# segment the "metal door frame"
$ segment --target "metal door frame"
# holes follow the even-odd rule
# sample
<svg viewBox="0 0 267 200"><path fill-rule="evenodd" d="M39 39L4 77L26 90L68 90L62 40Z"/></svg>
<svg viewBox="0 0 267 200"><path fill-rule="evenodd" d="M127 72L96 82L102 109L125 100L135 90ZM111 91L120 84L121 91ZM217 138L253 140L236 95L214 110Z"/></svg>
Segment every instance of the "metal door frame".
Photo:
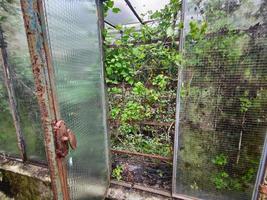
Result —
<svg viewBox="0 0 267 200"><path fill-rule="evenodd" d="M36 95L40 109L41 120L44 133L44 142L49 171L50 173L51 183L53 194L55 200L69 200L70 198L69 189L67 181L67 172L65 163L57 157L55 149L55 143L53 126L54 122L60 120L60 115L57 98L56 99L55 79L54 70L51 57L52 57L51 50L50 50L48 33L47 29L46 14L44 7L44 0L20 0L29 50L36 91ZM95 1L97 12L97 25L99 28L99 43L103 42L101 31L103 27L103 17L100 0ZM102 60L101 66L103 69L103 50L100 43L101 60ZM111 166L109 162L108 172L110 178L110 170ZM107 153L109 154L109 149Z"/></svg>
<svg viewBox="0 0 267 200"><path fill-rule="evenodd" d="M64 183L63 177L64 172L59 170L56 155L52 123L56 120L60 118L59 111L55 94L54 74L51 59L51 54L49 48L48 39L46 30L45 15L43 7L43 0L20 0L25 29L27 38L31 61L37 98L40 109L41 121L44 132L44 142L49 171L50 172L51 184L54 199L58 200L62 199L67 200L69 199L68 192L68 187Z"/></svg>
<svg viewBox="0 0 267 200"><path fill-rule="evenodd" d="M181 102L180 97L180 93L182 85L183 77L183 66L179 70L177 86L176 103L175 127L175 135L173 153L173 162L172 185L172 197L180 199L188 200L199 199L197 198L192 196L188 196L184 194L179 194L176 192L177 186L176 187L177 181L177 171L176 173L177 168L177 164L179 148L179 130L180 120L179 122L180 114L180 104ZM261 199L267 196L267 185L266 181L267 177L267 133L266 133L263 146L262 153L258 169L256 180L254 186L252 197L252 200L256 200ZM179 51L182 55L184 53L185 33L184 26L186 21L185 20L185 14L188 2L188 0L181 0L182 4L181 14L180 19L181 19L181 23L183 23L183 27L180 31L179 50ZM265 189L261 190L261 187Z"/></svg>

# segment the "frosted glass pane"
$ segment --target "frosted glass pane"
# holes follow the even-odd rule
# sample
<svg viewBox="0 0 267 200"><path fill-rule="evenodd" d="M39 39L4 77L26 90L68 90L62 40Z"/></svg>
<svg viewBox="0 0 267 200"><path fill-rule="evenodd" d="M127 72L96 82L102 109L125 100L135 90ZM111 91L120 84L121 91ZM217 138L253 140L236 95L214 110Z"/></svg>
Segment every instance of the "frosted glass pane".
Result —
<svg viewBox="0 0 267 200"><path fill-rule="evenodd" d="M10 112L9 104L8 99L8 95L5 86L3 78L3 74L2 65L0 68L0 155L5 155L18 156L20 155L19 150L17 144L17 140L15 126L14 128L12 116Z"/></svg>
<svg viewBox="0 0 267 200"><path fill-rule="evenodd" d="M108 186L109 172L108 165L108 146L106 125L104 97L104 81L99 40L99 35L97 21L97 10L95 1L91 0L85 1L75 1L59 0L57 1L45 1L49 34L52 53L52 58L55 72L57 95L60 109L61 117L77 136L78 146L77 151L72 151L66 159L68 164L68 178L72 199L102 199Z"/></svg>
<svg viewBox="0 0 267 200"><path fill-rule="evenodd" d="M267 122L266 118L267 112L267 68L266 5L261 1L250 0L246 1L217 1L209 0L196 4L194 0L189 0L186 12L187 25L191 20L191 27L195 28L193 32L187 31L185 46L185 53L186 59L181 88L179 130L179 143L177 167L176 193L208 200L247 200L251 199L262 152L263 145L267 130ZM207 30L203 37L197 31L204 27L207 22Z"/></svg>
<svg viewBox="0 0 267 200"><path fill-rule="evenodd" d="M138 19L136 17L131 10L127 4L124 0L118 0L114 1L114 7L120 9L120 12L118 13L113 13L110 9L108 12L107 16L105 20L106 20L112 24L115 25L119 25L119 24L123 25L133 23L139 23Z"/></svg>
<svg viewBox="0 0 267 200"><path fill-rule="evenodd" d="M34 84L31 64L25 31L21 10L20 4L20 0L16 0L11 2L7 8L9 12L2 11L1 15L6 17L2 22L2 28L4 31L5 41L7 45L8 61L10 65L10 70L13 82L14 89L15 93L15 99L17 103L17 108L19 115L21 123L22 132L24 136L26 145L26 152L29 159L46 161L45 152L43 142L43 132L41 127L41 123L38 104L37 99L35 93L35 88Z"/></svg>
<svg viewBox="0 0 267 200"><path fill-rule="evenodd" d="M131 3L134 8L138 14L143 20L144 21L150 20L148 13L149 12L151 11L153 13L162 9L171 1L167 0L163 0L157 1L145 0L139 1L141 0L130 0Z"/></svg>

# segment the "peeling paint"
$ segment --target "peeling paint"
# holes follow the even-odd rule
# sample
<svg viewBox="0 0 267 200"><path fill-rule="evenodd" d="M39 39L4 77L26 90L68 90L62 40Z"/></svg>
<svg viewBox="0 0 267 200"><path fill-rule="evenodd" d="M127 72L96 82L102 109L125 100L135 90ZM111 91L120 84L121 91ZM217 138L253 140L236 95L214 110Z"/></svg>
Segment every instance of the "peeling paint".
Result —
<svg viewBox="0 0 267 200"><path fill-rule="evenodd" d="M44 135L46 154L50 171L51 183L54 196L54 199L63 199L59 173L57 167L54 142L52 125L51 122L56 119L56 115L55 110L51 109L51 104L53 97L51 97L49 81L46 76L48 67L48 65L44 41L48 41L45 37L45 30L42 29L41 20L39 16L43 16L44 14L41 9L43 4L41 0L21 0L21 4L25 27L29 48L32 65L32 69L36 88L36 93L40 109L42 125L44 130Z"/></svg>

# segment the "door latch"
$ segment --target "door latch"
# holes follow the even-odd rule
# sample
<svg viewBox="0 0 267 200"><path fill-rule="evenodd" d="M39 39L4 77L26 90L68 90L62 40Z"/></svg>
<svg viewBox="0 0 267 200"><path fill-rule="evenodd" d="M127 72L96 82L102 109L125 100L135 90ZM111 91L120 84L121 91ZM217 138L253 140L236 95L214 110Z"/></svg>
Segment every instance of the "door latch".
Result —
<svg viewBox="0 0 267 200"><path fill-rule="evenodd" d="M64 121L62 120L60 120L53 123L54 127L54 136L55 142L56 154L58 158L65 158L67 155L69 151L69 145L74 151L77 147L77 142L75 134L69 129L67 127Z"/></svg>

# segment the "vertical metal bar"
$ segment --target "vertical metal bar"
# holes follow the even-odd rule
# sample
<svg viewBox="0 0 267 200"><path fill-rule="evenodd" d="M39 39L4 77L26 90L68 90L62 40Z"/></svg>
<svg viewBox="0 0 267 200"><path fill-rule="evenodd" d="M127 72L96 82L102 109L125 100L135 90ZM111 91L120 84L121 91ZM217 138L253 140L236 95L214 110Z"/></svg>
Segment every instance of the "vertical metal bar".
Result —
<svg viewBox="0 0 267 200"><path fill-rule="evenodd" d="M104 17L103 6L102 1L98 0L96 0L97 13L98 21L97 20L98 26L99 48L100 50L101 67L101 71L103 79L101 82L102 86L101 88L102 90L102 105L104 106L103 110L103 114L104 128L105 133L108 133L108 126L107 113L108 107L106 102L107 98L106 87L104 76L105 78L104 62L104 58L103 39L103 35L102 35L104 28ZM108 183L106 193L107 195L109 185L110 183L111 167L110 156L111 158L110 145L110 141L109 134L104 134L105 136L105 140L109 142L105 143L106 145L107 143L106 149L105 147L107 158L106 163L108 171Z"/></svg>
<svg viewBox="0 0 267 200"><path fill-rule="evenodd" d="M2 28L0 25L0 40L1 54L3 71L4 75L4 79L8 94L9 100L10 109L12 114L13 119L16 131L18 148L19 148L22 160L25 161L27 160L26 149L24 137L22 131L21 125L21 121L19 116L17 104L15 94L11 72L11 69L8 61L8 57L7 48L6 50L7 45L4 40L4 37Z"/></svg>
<svg viewBox="0 0 267 200"><path fill-rule="evenodd" d="M182 5L181 14L180 18L181 18L180 22L181 21L183 25L181 29L180 30L179 40L180 38L179 45L179 52L183 54L184 47L185 37L185 13L187 0L182 0Z"/></svg>
<svg viewBox="0 0 267 200"><path fill-rule="evenodd" d="M262 195L260 194L259 193L259 186L262 185L266 185L265 180L267 176L267 133L265 136L264 146L263 149L260 163L258 171L257 176L254 187L252 198L252 200L265 199L260 197Z"/></svg>
<svg viewBox="0 0 267 200"><path fill-rule="evenodd" d="M183 70L182 66L179 70L178 74L177 91L176 98L176 102L175 129L174 145L173 160L173 165L172 184L172 195L176 193L177 177L177 165L179 146L179 130L180 120L179 122L180 116L180 93L182 85L182 77ZM180 54L183 54L184 46L184 39L185 41L184 32L185 14L186 4L186 0L182 0L182 6L180 20L183 24L182 28L180 29L179 42L179 50Z"/></svg>
<svg viewBox="0 0 267 200"><path fill-rule="evenodd" d="M56 120L57 114L55 109L53 91L52 91L49 73L49 64L51 64L49 57L48 51L46 34L44 30L44 24L42 24L44 20L44 14L41 9L43 5L42 0L21 0L21 5L24 22L28 43L34 79L36 90L36 94L40 110L42 124L44 131L44 140L47 160L48 162L50 173L52 189L54 197L57 200L64 199L64 192L61 186L61 180L56 159L55 147L54 142L52 123L53 120Z"/></svg>

